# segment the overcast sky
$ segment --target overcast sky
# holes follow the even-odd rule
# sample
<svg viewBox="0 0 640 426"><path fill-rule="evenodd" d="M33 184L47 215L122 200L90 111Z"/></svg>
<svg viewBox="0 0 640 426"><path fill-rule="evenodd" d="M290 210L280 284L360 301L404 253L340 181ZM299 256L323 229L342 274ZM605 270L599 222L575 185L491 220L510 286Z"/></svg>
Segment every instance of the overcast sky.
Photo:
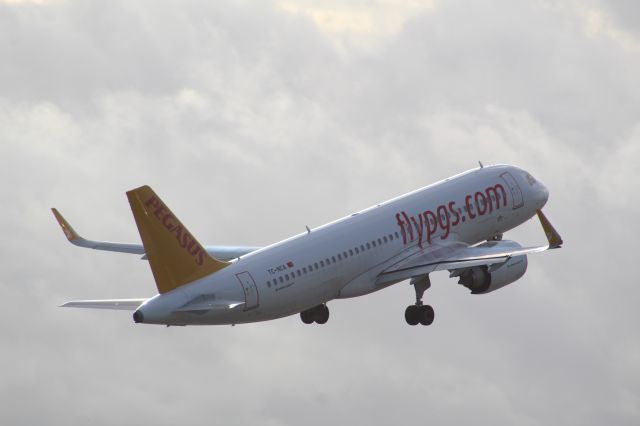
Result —
<svg viewBox="0 0 640 426"><path fill-rule="evenodd" d="M637 425L640 420L640 284L637 271L640 206L640 4L636 1L467 0L341 1L14 1L0 0L0 220L2 224L0 288L0 424L286 425L381 425L419 423L439 425ZM519 164L546 184L551 194L545 211L566 242L561 250L530 256L528 274L512 285L489 295L472 296L444 273L434 274L426 299L437 310L432 327L407 327L402 314L415 295L406 281L367 297L330 302L331 320L324 326L306 326L295 316L266 323L237 326L177 328L133 324L130 313L56 308L68 299L152 296L156 289L147 263L131 255L84 250L68 245L48 208L56 206L85 237L137 243L139 239L124 191L149 183L203 243L265 245L473 167L478 162ZM531 222L505 236L526 244L545 242L539 223Z"/></svg>

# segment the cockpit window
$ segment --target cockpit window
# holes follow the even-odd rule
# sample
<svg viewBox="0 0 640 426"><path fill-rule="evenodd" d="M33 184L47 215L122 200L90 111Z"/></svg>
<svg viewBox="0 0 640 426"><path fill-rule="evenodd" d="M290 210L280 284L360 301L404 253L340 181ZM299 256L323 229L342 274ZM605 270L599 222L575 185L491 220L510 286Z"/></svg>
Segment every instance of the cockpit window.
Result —
<svg viewBox="0 0 640 426"><path fill-rule="evenodd" d="M531 175L529 173L525 172L525 176L527 180L530 185L534 185L536 182L535 178Z"/></svg>

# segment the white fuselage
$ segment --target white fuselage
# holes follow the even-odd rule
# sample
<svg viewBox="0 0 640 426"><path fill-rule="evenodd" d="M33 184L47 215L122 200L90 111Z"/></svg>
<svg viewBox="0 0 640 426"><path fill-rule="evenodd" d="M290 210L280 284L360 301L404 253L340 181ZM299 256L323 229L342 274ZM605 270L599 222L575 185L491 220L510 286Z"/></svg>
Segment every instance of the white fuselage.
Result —
<svg viewBox="0 0 640 426"><path fill-rule="evenodd" d="M475 244L512 229L532 217L546 202L548 195L546 188L525 171L516 167L501 165L475 169L433 184L243 256L218 272L164 294L157 295L139 307L147 323L177 325L232 324L262 321L291 315L336 298L356 297L379 290L391 284L377 285L376 279L380 273L394 263L422 248L458 242ZM174 312L195 300L241 301L245 304L233 309L213 309L196 312Z"/></svg>

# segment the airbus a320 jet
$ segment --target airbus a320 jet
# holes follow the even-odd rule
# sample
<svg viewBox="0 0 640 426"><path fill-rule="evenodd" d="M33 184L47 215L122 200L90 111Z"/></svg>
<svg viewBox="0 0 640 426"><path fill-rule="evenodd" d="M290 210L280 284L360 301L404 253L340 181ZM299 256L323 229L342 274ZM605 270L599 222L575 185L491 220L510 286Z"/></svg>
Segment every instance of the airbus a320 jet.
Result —
<svg viewBox="0 0 640 426"><path fill-rule="evenodd" d="M408 279L415 290L415 301L405 309L405 321L411 325L430 325L434 320L434 308L422 302L424 293L430 286L430 273L445 270L473 294L487 294L522 278L527 268L527 255L560 247L563 241L541 210L550 195L543 184L526 171L509 165L479 167L363 210L343 218L265 247L202 246L149 186L144 186L128 191L127 195L142 241L142 245L93 241L82 238L56 209L52 210L68 240L79 247L137 254L148 260L159 293L154 296L136 299L85 300L67 302L61 306L72 307L132 310L134 322L172 326L238 324L271 320L299 313L303 323L325 324L329 318L328 302L337 299L352 298L369 294ZM534 217L538 216L549 244L525 248L516 242L503 239L503 234Z"/></svg>

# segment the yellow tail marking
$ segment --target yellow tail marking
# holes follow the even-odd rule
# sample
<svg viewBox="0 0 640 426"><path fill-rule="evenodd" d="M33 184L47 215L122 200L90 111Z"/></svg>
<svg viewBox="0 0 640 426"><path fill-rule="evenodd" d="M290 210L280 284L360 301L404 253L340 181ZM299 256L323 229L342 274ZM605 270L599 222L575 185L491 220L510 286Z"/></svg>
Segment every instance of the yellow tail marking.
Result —
<svg viewBox="0 0 640 426"><path fill-rule="evenodd" d="M148 185L126 192L156 283L159 292L164 293L213 273L230 264L211 257L202 246L154 192Z"/></svg>
<svg viewBox="0 0 640 426"><path fill-rule="evenodd" d="M537 210L537 214L549 243L549 248L559 248L563 244L563 240L559 234L554 228L546 217L541 210Z"/></svg>
<svg viewBox="0 0 640 426"><path fill-rule="evenodd" d="M80 238L78 234L58 211L56 208L51 208L52 211L66 237L69 241L73 241Z"/></svg>

